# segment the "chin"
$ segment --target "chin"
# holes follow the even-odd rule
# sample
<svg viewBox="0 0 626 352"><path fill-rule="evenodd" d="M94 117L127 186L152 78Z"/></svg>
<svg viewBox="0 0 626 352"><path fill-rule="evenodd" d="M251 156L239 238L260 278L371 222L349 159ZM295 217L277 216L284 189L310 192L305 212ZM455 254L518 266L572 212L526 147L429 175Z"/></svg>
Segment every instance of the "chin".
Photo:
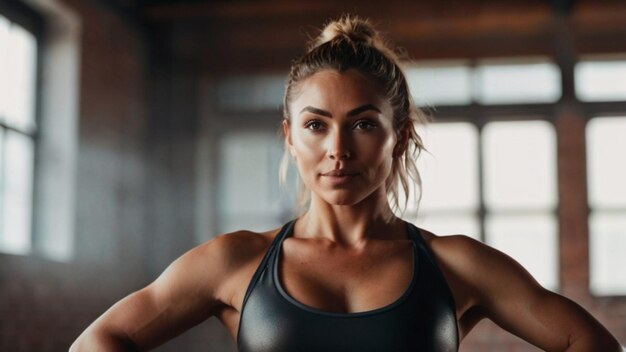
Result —
<svg viewBox="0 0 626 352"><path fill-rule="evenodd" d="M343 206L351 206L357 204L366 198L367 198L367 194L345 191L335 191L334 194L321 195L321 198L328 203L332 205Z"/></svg>

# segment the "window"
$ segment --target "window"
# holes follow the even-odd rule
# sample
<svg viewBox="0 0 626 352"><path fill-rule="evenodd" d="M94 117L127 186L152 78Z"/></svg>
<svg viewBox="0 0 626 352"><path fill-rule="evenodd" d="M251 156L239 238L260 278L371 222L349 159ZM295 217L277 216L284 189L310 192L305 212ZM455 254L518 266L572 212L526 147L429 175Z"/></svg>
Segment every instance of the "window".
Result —
<svg viewBox="0 0 626 352"><path fill-rule="evenodd" d="M416 102L419 106L440 105L467 105L473 102L486 105L493 104L546 103L556 102L561 96L561 81L560 72L557 65L547 59L539 58L518 58L514 59L481 60L472 66L465 62L418 62L407 69L407 79Z"/></svg>
<svg viewBox="0 0 626 352"><path fill-rule="evenodd" d="M282 224L285 208L291 209L295 203L294 197L287 199L287 195L295 196L295 189L288 192L280 192L278 181L278 171L282 150L282 144L275 133L270 132L241 130L229 132L220 137L218 145L219 151L218 198L219 206L217 217L219 224L218 233L224 233L245 228L257 231L263 231Z"/></svg>
<svg viewBox="0 0 626 352"><path fill-rule="evenodd" d="M485 238L487 243L510 255L523 265L542 285L554 290L558 285L558 228L555 213L557 202L556 171L556 138L553 126L546 121L522 121L518 122L493 122L486 125L483 131L483 150L484 198L486 210L485 227Z"/></svg>
<svg viewBox="0 0 626 352"><path fill-rule="evenodd" d="M476 100L483 104L540 103L556 102L561 97L561 84L559 68L553 63L541 60L528 60L528 62L512 62L506 61L484 62L476 67Z"/></svg>
<svg viewBox="0 0 626 352"><path fill-rule="evenodd" d="M18 254L29 253L31 246L34 153L37 128L35 114L37 45L35 36L23 28L0 15L0 50L3 54L0 59L0 129L0 251Z"/></svg>
<svg viewBox="0 0 626 352"><path fill-rule="evenodd" d="M423 179L422 199L418 215L415 206L408 208L405 216L419 225L441 235L460 233L480 239L511 256L519 262L544 286L554 289L558 286L558 229L556 215L557 199L556 174L556 138L553 126L548 122L532 119L517 122L501 121L503 117L493 116L480 116L489 122L474 123L462 116L450 116L451 122L435 123L419 131L429 152L421 154L417 164ZM514 58L508 59L464 61L418 62L407 70L407 78L417 104L421 106L482 106L509 104L544 104L557 102L562 95L560 70L556 64L545 58Z"/></svg>
<svg viewBox="0 0 626 352"><path fill-rule="evenodd" d="M575 66L575 80L576 94L579 99L586 102L599 101L626 101L626 64L626 60L608 59L602 60L584 59Z"/></svg>
<svg viewBox="0 0 626 352"><path fill-rule="evenodd" d="M436 63L422 62L410 67L406 71L406 77L417 105L424 106L443 104L450 105L463 105L471 103L472 97L472 72L471 68L462 62L452 62Z"/></svg>
<svg viewBox="0 0 626 352"><path fill-rule="evenodd" d="M626 141L623 137L626 133L626 117L602 117L592 119L587 126L587 156L589 205L591 210L589 219L590 237L590 288L592 293L599 296L626 295L626 258L624 254L626 250L626 188L623 183L626 178L626 162L623 155L626 150Z"/></svg>
<svg viewBox="0 0 626 352"><path fill-rule="evenodd" d="M478 130L473 124L462 122L456 123L438 123L422 128L419 132L423 139L428 151L423 153L418 160L418 168L422 177L422 198L418 217L414 201L410 202L406 215L411 217L421 226L442 235L455 234L460 233L479 238L481 231L478 217L479 207Z"/></svg>
<svg viewBox="0 0 626 352"><path fill-rule="evenodd" d="M234 76L223 79L218 83L216 95L217 99L217 104L222 111L235 111L239 112L250 111L257 111L278 110L282 103L284 89L286 76L282 74L266 74L268 75L246 76Z"/></svg>
<svg viewBox="0 0 626 352"><path fill-rule="evenodd" d="M423 196L418 216L415 208L410 208L406 216L422 227L441 235L461 233L480 239L511 256L519 262L544 286L553 289L558 288L558 231L555 211L557 204L556 177L556 139L553 125L544 121L519 121L515 122L492 122L485 125L480 133L476 125L466 122L436 123L419 131L429 152L423 153L417 163L423 179ZM485 210L481 219L481 207Z"/></svg>

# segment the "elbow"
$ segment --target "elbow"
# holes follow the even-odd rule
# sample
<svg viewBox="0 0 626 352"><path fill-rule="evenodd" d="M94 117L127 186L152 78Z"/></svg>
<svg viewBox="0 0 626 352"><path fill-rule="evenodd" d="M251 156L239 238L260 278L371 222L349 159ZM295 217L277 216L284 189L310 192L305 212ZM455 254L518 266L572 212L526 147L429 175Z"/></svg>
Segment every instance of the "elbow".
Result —
<svg viewBox="0 0 626 352"><path fill-rule="evenodd" d="M626 347L625 349L616 339L611 336L611 340L609 341L607 341L606 346L607 346L606 351L610 351L621 352L626 351Z"/></svg>
<svg viewBox="0 0 626 352"><path fill-rule="evenodd" d="M607 331L600 336L598 336L595 342L594 350L600 351L623 352L624 350L621 345L615 337Z"/></svg>
<svg viewBox="0 0 626 352"><path fill-rule="evenodd" d="M81 334L71 345L69 348L69 352L77 352L86 351L90 349L89 345L90 345L88 337L83 334Z"/></svg>
<svg viewBox="0 0 626 352"><path fill-rule="evenodd" d="M84 351L88 350L89 340L90 340L88 334L87 336L87 331L85 331L73 342L69 348L69 352L77 352Z"/></svg>
<svg viewBox="0 0 626 352"><path fill-rule="evenodd" d="M620 344L615 338L611 338L604 341L599 342L595 347L594 345L594 350L600 351L621 352L625 351Z"/></svg>
<svg viewBox="0 0 626 352"><path fill-rule="evenodd" d="M615 337L608 333L597 336L591 336L586 339L581 339L570 345L567 351L596 351L617 352L621 352L626 351L620 344Z"/></svg>

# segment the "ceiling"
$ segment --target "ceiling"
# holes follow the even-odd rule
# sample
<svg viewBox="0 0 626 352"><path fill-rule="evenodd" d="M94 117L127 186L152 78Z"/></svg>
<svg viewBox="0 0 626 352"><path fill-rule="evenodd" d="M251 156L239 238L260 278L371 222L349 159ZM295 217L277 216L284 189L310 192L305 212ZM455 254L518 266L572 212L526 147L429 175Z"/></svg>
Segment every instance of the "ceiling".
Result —
<svg viewBox="0 0 626 352"><path fill-rule="evenodd" d="M444 0L418 1L386 0L383 7L379 1L345 0L341 1L321 0L203 0L99 0L145 25L159 30L159 38L169 37L171 44L182 57L200 60L217 70L245 69L255 70L289 66L284 58L292 58L301 53L308 37L315 34L322 24L345 13L354 13L369 18L396 44L406 49L411 57L418 59L463 58L494 56L543 55L556 56L555 50L567 50L584 53L626 52L626 0L518 0L512 1L490 0Z"/></svg>

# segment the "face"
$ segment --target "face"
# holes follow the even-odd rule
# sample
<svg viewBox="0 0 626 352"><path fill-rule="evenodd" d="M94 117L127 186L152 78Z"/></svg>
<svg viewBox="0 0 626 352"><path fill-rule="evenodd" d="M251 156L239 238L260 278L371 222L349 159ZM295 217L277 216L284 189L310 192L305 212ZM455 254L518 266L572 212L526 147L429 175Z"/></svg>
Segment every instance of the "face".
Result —
<svg viewBox="0 0 626 352"><path fill-rule="evenodd" d="M394 148L397 140L393 127L393 113L390 105L373 82L357 71L351 70L341 73L334 70L323 70L300 82L289 105L292 121L283 124L287 146L296 163L303 182L312 193L312 197L318 197L333 205L352 205L369 198L383 197L386 201L385 181L391 172Z"/></svg>

